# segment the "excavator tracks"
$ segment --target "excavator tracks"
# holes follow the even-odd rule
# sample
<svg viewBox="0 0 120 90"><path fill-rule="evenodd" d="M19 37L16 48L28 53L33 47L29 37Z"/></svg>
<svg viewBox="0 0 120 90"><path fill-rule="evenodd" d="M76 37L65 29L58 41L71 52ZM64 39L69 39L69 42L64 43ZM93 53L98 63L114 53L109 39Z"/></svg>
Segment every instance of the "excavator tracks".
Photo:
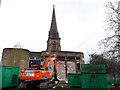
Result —
<svg viewBox="0 0 120 90"><path fill-rule="evenodd" d="M40 84L40 88L46 89L51 88L54 86L55 86L55 81L46 81L48 82L43 82Z"/></svg>

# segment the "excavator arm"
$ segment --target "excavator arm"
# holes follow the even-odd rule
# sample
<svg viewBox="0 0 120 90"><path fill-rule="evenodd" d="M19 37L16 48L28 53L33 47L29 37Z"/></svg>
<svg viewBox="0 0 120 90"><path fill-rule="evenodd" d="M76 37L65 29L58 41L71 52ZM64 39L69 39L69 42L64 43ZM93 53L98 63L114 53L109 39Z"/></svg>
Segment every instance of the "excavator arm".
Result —
<svg viewBox="0 0 120 90"><path fill-rule="evenodd" d="M58 55L54 54L44 60L42 67L45 69L43 70L46 70L48 66L48 63L54 61L54 81L59 81L57 78L57 56Z"/></svg>
<svg viewBox="0 0 120 90"><path fill-rule="evenodd" d="M55 69L57 67L57 63L56 58L57 60L57 56L58 55L54 54L52 55L47 58L45 58L44 62L43 60L43 65L42 66L44 69L45 71L48 66L48 63L54 61L54 63Z"/></svg>

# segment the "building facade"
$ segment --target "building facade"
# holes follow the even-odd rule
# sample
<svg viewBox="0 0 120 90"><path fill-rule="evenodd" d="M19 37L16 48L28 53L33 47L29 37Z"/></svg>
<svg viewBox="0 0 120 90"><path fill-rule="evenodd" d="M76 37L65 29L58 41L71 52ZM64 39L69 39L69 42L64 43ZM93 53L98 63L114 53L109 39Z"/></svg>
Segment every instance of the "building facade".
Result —
<svg viewBox="0 0 120 90"><path fill-rule="evenodd" d="M66 79L67 77L67 73L73 73L80 72L80 64L84 64L84 59L83 61L84 55L84 53L82 52L65 51L61 51L61 47L60 42L61 38L59 37L59 33L57 27L55 12L55 8L53 6L53 11L52 16L51 25L48 37L47 43L47 47L46 51L36 52L32 52L28 50L24 49L22 49L21 52L18 51L20 51L18 48L16 51L16 53L19 52L20 53L22 54L18 54L18 55L14 53L14 54L11 55L11 53L15 52L14 48L6 48L3 50L2 57L2 64L4 65L13 66L19 66L20 68L20 70L28 67L33 63L38 62L39 62L41 65L44 59L45 58L53 54L57 54L57 74L59 79ZM14 59L16 56L21 58L18 58ZM53 67L53 63L51 63L51 67ZM14 58L12 58L10 57L14 56ZM16 63L16 64L13 65L13 63ZM10 63L8 62L12 62L12 64ZM18 61L19 63L18 65L17 63Z"/></svg>

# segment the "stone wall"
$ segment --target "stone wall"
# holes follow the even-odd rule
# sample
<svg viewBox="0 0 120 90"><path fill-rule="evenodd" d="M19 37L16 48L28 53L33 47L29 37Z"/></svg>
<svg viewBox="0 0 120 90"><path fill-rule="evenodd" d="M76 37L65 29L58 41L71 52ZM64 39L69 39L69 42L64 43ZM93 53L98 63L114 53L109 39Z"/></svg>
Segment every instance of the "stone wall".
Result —
<svg viewBox="0 0 120 90"><path fill-rule="evenodd" d="M74 61L57 61L57 76L59 79L66 80L67 78L67 74L70 73L77 73L75 72L80 73L80 68L78 72L77 69L78 68L76 62ZM48 66L49 71L52 73L53 76L54 72L53 74L54 70L54 62L50 62ZM79 64L79 68L80 66L82 64ZM79 60L79 62L80 62L80 61Z"/></svg>
<svg viewBox="0 0 120 90"><path fill-rule="evenodd" d="M2 65L9 66L13 66L21 68L19 69L21 70L25 68L28 68L29 64L29 52L30 54L29 50L24 49L12 48L6 48L3 50L2 57Z"/></svg>
<svg viewBox="0 0 120 90"><path fill-rule="evenodd" d="M67 64L67 73L76 73L76 66L74 61L68 61Z"/></svg>
<svg viewBox="0 0 120 90"><path fill-rule="evenodd" d="M66 79L65 68L65 62L63 61L57 61L57 77L60 79ZM54 75L54 62L50 62L48 66L49 71L53 74L51 75Z"/></svg>
<svg viewBox="0 0 120 90"><path fill-rule="evenodd" d="M58 61L57 64L57 75L59 79L64 79L65 81L66 77L66 74L65 71L66 73L65 69L66 65L65 67L65 62L63 61Z"/></svg>

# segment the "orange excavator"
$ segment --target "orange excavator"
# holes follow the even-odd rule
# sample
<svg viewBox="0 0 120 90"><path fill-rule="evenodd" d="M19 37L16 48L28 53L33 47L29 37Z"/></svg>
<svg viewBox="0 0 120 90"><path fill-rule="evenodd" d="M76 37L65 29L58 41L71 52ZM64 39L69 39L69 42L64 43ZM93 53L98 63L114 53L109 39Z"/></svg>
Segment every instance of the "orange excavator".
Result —
<svg viewBox="0 0 120 90"><path fill-rule="evenodd" d="M56 54L49 56L50 57L44 59L43 64L44 65L31 65L31 67L29 68L27 68L23 70L20 72L20 77L19 75L20 80L23 84L24 81L24 86L25 84L27 88L36 87L45 88L49 88L54 86L56 81L58 84L59 82L59 80L57 78L57 62L56 58L57 60L57 55ZM52 62L54 62L54 72L53 72L54 74L51 73L48 68L50 62L54 61Z"/></svg>

